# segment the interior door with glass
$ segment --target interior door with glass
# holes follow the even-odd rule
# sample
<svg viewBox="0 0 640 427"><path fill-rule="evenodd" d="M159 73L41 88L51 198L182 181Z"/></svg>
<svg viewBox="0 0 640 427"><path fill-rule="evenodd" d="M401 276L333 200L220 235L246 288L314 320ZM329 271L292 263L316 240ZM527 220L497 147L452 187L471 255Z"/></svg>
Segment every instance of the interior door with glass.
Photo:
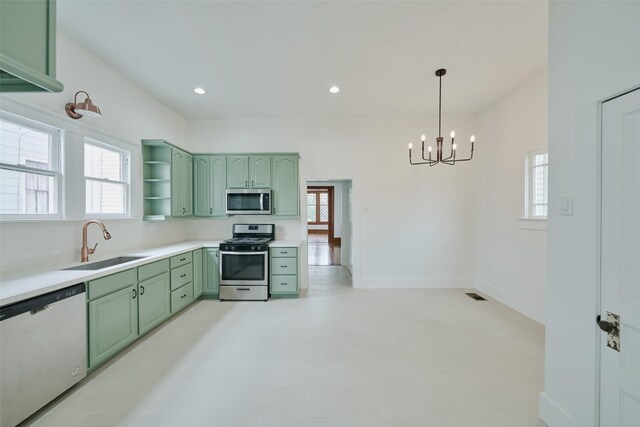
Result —
<svg viewBox="0 0 640 427"><path fill-rule="evenodd" d="M604 103L602 113L602 170L601 291L600 326L602 330L600 344L600 426L640 427L640 89Z"/></svg>

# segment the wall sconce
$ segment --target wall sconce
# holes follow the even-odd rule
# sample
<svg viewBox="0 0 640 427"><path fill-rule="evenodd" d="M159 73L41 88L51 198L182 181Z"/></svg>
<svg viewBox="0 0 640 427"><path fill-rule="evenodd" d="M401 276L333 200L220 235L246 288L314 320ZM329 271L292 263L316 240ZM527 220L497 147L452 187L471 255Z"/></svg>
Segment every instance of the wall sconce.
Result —
<svg viewBox="0 0 640 427"><path fill-rule="evenodd" d="M93 117L100 117L102 116L99 108L93 104L87 92L83 91L79 91L75 94L73 103L67 103L65 106L65 110L69 117L73 119L79 119L84 116ZM77 101L77 97L79 93L83 93L86 95L86 99L82 102L78 103Z"/></svg>

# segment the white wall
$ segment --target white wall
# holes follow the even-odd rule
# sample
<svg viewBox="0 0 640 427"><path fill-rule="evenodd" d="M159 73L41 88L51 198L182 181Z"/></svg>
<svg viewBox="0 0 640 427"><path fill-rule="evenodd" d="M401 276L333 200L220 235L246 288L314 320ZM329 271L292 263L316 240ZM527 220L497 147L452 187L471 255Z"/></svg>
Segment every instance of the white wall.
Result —
<svg viewBox="0 0 640 427"><path fill-rule="evenodd" d="M525 182L525 158L528 152L547 147L548 75L544 72L526 83L477 116L478 139L486 142L477 153L476 260L476 287L490 296L544 324L544 290L546 274L546 224L534 223L518 219L524 216Z"/></svg>
<svg viewBox="0 0 640 427"><path fill-rule="evenodd" d="M640 2L576 2L552 1L550 5L549 61L549 123L550 203L548 255L548 278L546 292L546 329L545 390L540 399L540 416L549 426L597 426L598 338L600 334L594 321L599 310L598 247L599 238L598 229L599 102L640 84ZM559 210L560 195L574 195L574 216L561 216Z"/></svg>
<svg viewBox="0 0 640 427"><path fill-rule="evenodd" d="M0 109L70 130L67 134L67 143L70 149L82 143L81 134L89 134L98 139L112 137L129 146L132 151L132 172L133 212L136 219L128 220L105 220L106 225L114 238L105 242L96 230L91 230L89 242L100 242L94 260L120 254L129 250L183 240L187 234L185 224L179 221L150 225L141 221L142 209L142 177L140 155L140 139L145 138L163 138L182 146L184 141L185 122L182 118L89 52L58 32L57 67L57 77L66 87L62 93L3 94L0 98ZM39 222L0 222L0 275L5 276L49 269L80 260L82 206L65 206L73 221ZM64 104L72 101L74 93L80 90L87 90L94 102L102 110L103 118L83 118L76 122L64 114ZM67 158L65 173L68 187L76 191L83 191L82 172L77 163L78 159ZM77 151L69 149L67 154Z"/></svg>
<svg viewBox="0 0 640 427"><path fill-rule="evenodd" d="M188 149L194 152L300 152L300 188L302 201L307 180L330 178L352 180L353 196L353 282L355 287L473 287L475 246L468 241L475 235L474 204L474 162L452 167L409 166L408 162L407 143L418 141L423 132L435 140L438 118L410 117L391 118L371 117L366 118L329 118L323 119L301 118L230 119L189 121L187 128ZM470 117L444 116L445 130L452 126L461 137L471 135ZM213 235L213 221L190 221L190 235ZM306 222L283 224L285 234L306 240ZM303 254L303 269L306 273L306 254ZM485 141L478 141L477 148L481 150Z"/></svg>

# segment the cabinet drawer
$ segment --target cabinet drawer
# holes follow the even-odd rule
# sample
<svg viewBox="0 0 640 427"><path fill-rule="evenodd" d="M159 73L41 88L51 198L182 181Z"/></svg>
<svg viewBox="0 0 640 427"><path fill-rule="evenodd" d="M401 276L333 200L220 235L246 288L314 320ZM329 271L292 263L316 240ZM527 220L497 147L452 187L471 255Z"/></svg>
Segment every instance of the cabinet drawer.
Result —
<svg viewBox="0 0 640 427"><path fill-rule="evenodd" d="M297 274L297 258L274 258L271 262L271 273L275 275L282 274L289 275L293 275Z"/></svg>
<svg viewBox="0 0 640 427"><path fill-rule="evenodd" d="M169 259L165 259L153 263L142 266L138 268L138 280L143 281L169 271Z"/></svg>
<svg viewBox="0 0 640 427"><path fill-rule="evenodd" d="M191 251L186 253L174 256L170 258L170 265L171 269L187 264L192 262L192 255Z"/></svg>
<svg viewBox="0 0 640 427"><path fill-rule="evenodd" d="M189 283L171 292L171 313L175 313L183 308L193 301L194 297L193 292L193 287L192 283Z"/></svg>
<svg viewBox="0 0 640 427"><path fill-rule="evenodd" d="M276 248L271 248L270 251L271 257L275 258L284 257L297 257L297 248L296 248L274 247Z"/></svg>
<svg viewBox="0 0 640 427"><path fill-rule="evenodd" d="M271 281L271 294L290 293L297 293L297 275L273 275Z"/></svg>
<svg viewBox="0 0 640 427"><path fill-rule="evenodd" d="M123 288L137 284L137 269L134 268L129 270L124 271L88 282L88 299L94 299L109 294Z"/></svg>
<svg viewBox="0 0 640 427"><path fill-rule="evenodd" d="M180 267L172 269L171 272L171 291L179 288L187 283L192 282L192 276L193 272L191 263Z"/></svg>

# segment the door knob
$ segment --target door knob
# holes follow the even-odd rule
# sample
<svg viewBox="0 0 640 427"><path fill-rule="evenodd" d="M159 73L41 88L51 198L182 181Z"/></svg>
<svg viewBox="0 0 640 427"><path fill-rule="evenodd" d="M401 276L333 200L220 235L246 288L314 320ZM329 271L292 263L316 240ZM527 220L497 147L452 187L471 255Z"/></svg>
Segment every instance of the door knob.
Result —
<svg viewBox="0 0 640 427"><path fill-rule="evenodd" d="M598 322L597 322L601 330L608 333L612 332L615 328L614 324L610 322L602 320L599 320L601 316L598 316Z"/></svg>

